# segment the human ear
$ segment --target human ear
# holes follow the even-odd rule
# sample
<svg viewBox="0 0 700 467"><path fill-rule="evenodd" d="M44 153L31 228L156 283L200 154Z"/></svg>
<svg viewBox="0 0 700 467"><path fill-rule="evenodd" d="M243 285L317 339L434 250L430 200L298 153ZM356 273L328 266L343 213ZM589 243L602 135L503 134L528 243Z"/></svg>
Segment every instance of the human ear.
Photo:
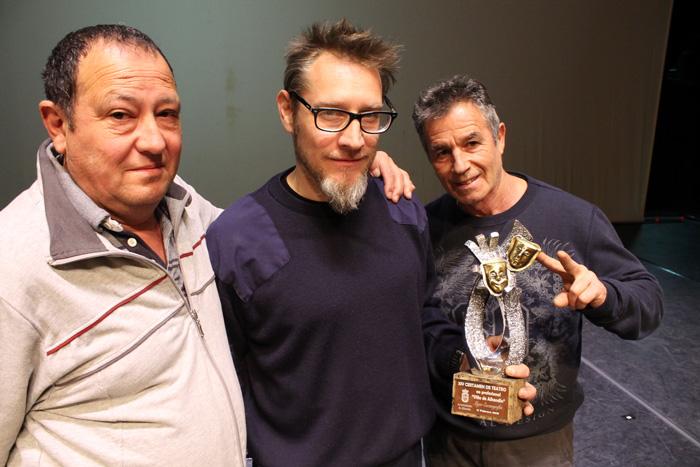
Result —
<svg viewBox="0 0 700 467"><path fill-rule="evenodd" d="M282 125L287 132L291 134L293 131L294 115L291 96L289 94L286 90L280 90L276 96L276 100L278 111Z"/></svg>
<svg viewBox="0 0 700 467"><path fill-rule="evenodd" d="M50 138L52 139L55 150L61 154L65 154L66 146L66 134L68 130L68 120L64 111L55 103L49 100L42 100L38 105L41 118Z"/></svg>
<svg viewBox="0 0 700 467"><path fill-rule="evenodd" d="M504 123L500 121L498 128L498 134L497 147L499 151L500 154L502 155L505 149L506 133L506 127Z"/></svg>

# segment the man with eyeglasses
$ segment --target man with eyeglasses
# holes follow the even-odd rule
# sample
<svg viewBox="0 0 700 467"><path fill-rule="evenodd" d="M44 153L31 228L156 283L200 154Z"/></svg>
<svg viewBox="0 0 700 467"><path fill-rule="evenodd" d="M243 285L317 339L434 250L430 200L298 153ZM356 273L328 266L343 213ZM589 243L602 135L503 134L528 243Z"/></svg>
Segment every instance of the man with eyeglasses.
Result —
<svg viewBox="0 0 700 467"><path fill-rule="evenodd" d="M180 100L172 68L159 47L145 33L125 25L94 25L69 33L53 48L42 74L46 96L37 106L49 138L40 144L37 154L37 180L0 212L0 237L3 241L0 293L0 465L181 465L244 466L246 437L241 391L235 375L204 233L220 212L177 175L181 142ZM411 190L405 175L383 154L375 159L386 180L387 197Z"/></svg>
<svg viewBox="0 0 700 467"><path fill-rule="evenodd" d="M451 355L465 345L462 328L448 322L431 301L432 265L425 212L417 201L402 199L396 205L384 199L381 181L366 177L381 134L388 130L396 114L386 94L394 79L398 58L397 47L344 21L314 25L289 44L283 88L276 97L282 127L292 135L296 157L295 166L271 178L263 187L229 207L208 231L207 238L238 374L243 388L248 430L248 449L255 466L421 466L421 438L433 423L434 409L428 375L428 364L446 369Z"/></svg>
<svg viewBox="0 0 700 467"><path fill-rule="evenodd" d="M296 184L295 192L312 200L323 201L325 197L333 210L340 214L345 214L357 208L366 191L368 167L374 156L373 152L378 140L378 135L388 130L397 114L386 96L373 102L369 99L359 106L368 109L357 113L334 107L321 106L314 108L295 91L282 90L278 95L278 105L285 129L292 134L294 138L297 160L301 165L289 174L290 184ZM315 127L323 132L319 142L322 146L338 137L333 135L324 135L324 133L343 133L340 137L339 146L348 148L350 152L346 154L337 153L328 157L341 175L341 179L333 177L323 177L324 173L319 162L313 160L314 156L308 154L298 141L293 121L293 113L290 99L299 102L311 112ZM325 70L340 65L333 55L326 55L318 63L314 70L321 77L326 77ZM359 131L345 131L355 119L359 124ZM335 87L334 78L330 76L326 86ZM383 110L382 101L388 106L390 110ZM350 74L354 70L344 70ZM310 138L307 143L315 143Z"/></svg>

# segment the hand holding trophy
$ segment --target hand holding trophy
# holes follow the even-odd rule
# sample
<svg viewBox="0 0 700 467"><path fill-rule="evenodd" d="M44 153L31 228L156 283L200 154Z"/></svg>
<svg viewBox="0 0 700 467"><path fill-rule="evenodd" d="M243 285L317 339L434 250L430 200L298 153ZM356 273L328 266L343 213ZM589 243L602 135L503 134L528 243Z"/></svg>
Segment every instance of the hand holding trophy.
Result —
<svg viewBox="0 0 700 467"><path fill-rule="evenodd" d="M523 379L508 378L504 374L505 366L522 363L527 354L527 329L525 317L520 305L521 290L516 283L516 274L530 267L541 249L532 239L531 235L519 221L515 220L513 229L502 245L499 245L499 233L493 232L488 239L483 235L478 235L475 242L467 240L466 245L480 262L481 277L475 284L471 294L465 318L465 333L468 346L477 364L471 371L456 373L453 378L452 410L453 414L511 424L522 418L522 403L518 398L518 392L527 382ZM492 330L485 331L486 304L490 296L497 300L502 317L502 330L500 335L494 335Z"/></svg>

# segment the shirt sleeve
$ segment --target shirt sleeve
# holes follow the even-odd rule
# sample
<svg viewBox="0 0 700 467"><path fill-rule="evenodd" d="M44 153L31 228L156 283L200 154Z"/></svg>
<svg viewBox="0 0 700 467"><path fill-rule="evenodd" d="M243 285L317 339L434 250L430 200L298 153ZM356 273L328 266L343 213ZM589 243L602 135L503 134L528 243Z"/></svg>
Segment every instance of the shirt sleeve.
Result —
<svg viewBox="0 0 700 467"><path fill-rule="evenodd" d="M33 326L4 300L0 298L0 366L2 370L2 378L0 378L0 414L2 414L2 423L0 423L0 465L5 465L23 424L25 416L29 409L28 404L28 393L40 350L40 340L38 334Z"/></svg>
<svg viewBox="0 0 700 467"><path fill-rule="evenodd" d="M248 348L247 339L243 330L243 326L240 320L242 315L244 305L234 290L232 286L216 278L216 283L222 307L224 321L231 353L238 378L244 392L246 391L247 380L245 376L244 366L245 362L245 356L248 352Z"/></svg>
<svg viewBox="0 0 700 467"><path fill-rule="evenodd" d="M230 237L226 235L227 225L222 226L215 224L207 230L207 246L222 309L223 317L231 354L241 387L245 391L245 373L242 368L244 357L248 350L247 342L240 318L242 311L243 303L237 292L234 284L235 276L230 267L230 259L225 255L232 253L233 247L225 240Z"/></svg>
<svg viewBox="0 0 700 467"><path fill-rule="evenodd" d="M624 247L613 227L600 209L594 208L591 218L588 245L586 255L588 262L586 266L595 273L608 290L605 303L596 309L590 308L584 310L585 316L593 323L625 339L640 339L648 335L659 326L663 313L663 296L661 287L655 277L646 269L634 255Z"/></svg>
<svg viewBox="0 0 700 467"><path fill-rule="evenodd" d="M442 312L439 300L434 294L437 281L432 250L430 244L428 229L424 233L424 240L427 254L426 263L426 281L425 300L423 305L422 318L423 337L431 383L436 394L450 395L451 391L453 374L457 371L453 362L457 351L467 352L464 328L454 323Z"/></svg>

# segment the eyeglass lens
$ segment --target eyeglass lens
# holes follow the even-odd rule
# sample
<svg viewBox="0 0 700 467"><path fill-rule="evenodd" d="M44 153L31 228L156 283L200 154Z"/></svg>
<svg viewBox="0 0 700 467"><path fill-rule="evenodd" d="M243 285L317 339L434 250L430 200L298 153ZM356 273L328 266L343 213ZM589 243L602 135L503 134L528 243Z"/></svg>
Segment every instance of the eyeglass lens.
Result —
<svg viewBox="0 0 700 467"><path fill-rule="evenodd" d="M317 126L323 130L336 131L344 129L349 123L351 116L347 113L336 110L322 109L317 112L316 121ZM391 115L387 113L373 112L369 113L363 114L359 117L361 129L368 132L380 132L388 128L391 122Z"/></svg>

